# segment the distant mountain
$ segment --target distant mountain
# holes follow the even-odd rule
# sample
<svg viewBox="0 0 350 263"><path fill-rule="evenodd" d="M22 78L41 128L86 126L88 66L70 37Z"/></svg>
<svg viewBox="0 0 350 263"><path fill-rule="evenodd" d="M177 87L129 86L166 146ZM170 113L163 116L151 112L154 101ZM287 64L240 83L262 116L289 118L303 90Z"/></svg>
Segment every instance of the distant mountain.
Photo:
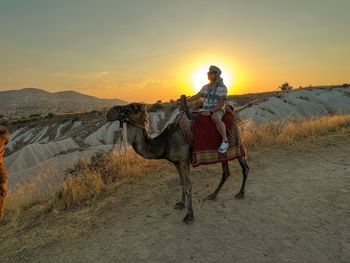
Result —
<svg viewBox="0 0 350 263"><path fill-rule="evenodd" d="M33 114L46 114L49 112L56 113L84 112L96 109L97 110L107 108L116 105L122 105L128 103L118 99L102 99L87 95L74 91L65 91L52 93L36 88L25 88L20 90L16 90L0 91L0 114L7 116L27 116Z"/></svg>

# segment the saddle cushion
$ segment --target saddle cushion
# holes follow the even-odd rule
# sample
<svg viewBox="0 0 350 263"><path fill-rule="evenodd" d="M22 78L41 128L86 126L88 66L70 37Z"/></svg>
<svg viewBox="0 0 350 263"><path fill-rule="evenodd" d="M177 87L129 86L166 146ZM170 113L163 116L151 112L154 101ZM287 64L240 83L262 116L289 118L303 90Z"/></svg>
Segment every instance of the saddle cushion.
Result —
<svg viewBox="0 0 350 263"><path fill-rule="evenodd" d="M202 165L224 162L245 156L246 154L243 144L240 138L238 129L234 115L232 112L225 112L225 113L222 119L226 126L227 135L229 144L229 148L227 149L226 153L222 154L217 151L222 141L222 139L214 123L209 116L205 116L201 114L197 114L193 116L192 131L193 135L192 166L195 167Z"/></svg>

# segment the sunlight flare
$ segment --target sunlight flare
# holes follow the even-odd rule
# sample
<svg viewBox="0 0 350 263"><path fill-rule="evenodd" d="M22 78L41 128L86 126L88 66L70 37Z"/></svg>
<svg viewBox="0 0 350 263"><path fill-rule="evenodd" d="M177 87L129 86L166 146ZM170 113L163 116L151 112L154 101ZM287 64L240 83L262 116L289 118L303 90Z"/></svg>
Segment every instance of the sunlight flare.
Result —
<svg viewBox="0 0 350 263"><path fill-rule="evenodd" d="M203 65L195 69L191 75L191 83L195 92L198 92L201 88L201 87L209 82L207 76L207 74L209 66L207 65ZM226 67L221 67L223 66L218 65L222 72L221 76L223 79L226 86L230 86L232 83L233 77L233 73L226 69Z"/></svg>

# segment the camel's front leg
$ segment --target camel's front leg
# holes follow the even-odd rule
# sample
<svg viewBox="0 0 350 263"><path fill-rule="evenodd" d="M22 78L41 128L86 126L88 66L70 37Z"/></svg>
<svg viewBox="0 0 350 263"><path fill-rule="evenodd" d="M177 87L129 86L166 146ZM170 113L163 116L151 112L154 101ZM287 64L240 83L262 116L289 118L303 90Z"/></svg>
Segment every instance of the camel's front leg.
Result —
<svg viewBox="0 0 350 263"><path fill-rule="evenodd" d="M180 167L181 173L183 177L183 181L184 185L183 185L185 192L187 203L187 213L183 220L186 224L188 224L192 222L194 218L193 216L192 201L192 189L190 175L190 166L189 162L182 162L181 164L180 162Z"/></svg>
<svg viewBox="0 0 350 263"><path fill-rule="evenodd" d="M180 164L179 163L175 163L175 166L177 170L179 176L180 182L181 187L182 185L182 196L181 201L177 202L175 205L175 209L177 209L182 210L185 206L186 197L184 185L184 181L180 166Z"/></svg>

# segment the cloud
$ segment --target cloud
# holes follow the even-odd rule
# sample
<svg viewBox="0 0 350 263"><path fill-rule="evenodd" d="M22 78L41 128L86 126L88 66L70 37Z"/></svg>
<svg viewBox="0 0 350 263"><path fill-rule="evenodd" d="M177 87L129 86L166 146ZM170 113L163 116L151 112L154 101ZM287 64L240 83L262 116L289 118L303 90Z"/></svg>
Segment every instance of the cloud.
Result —
<svg viewBox="0 0 350 263"><path fill-rule="evenodd" d="M100 72L99 72L95 74L96 79L97 78L106 77L108 76L108 72L104 71Z"/></svg>
<svg viewBox="0 0 350 263"><path fill-rule="evenodd" d="M99 71L101 72L89 73L85 74L68 72L54 72L50 74L53 77L59 77L77 79L90 79L101 78L105 78L109 75L107 71Z"/></svg>

